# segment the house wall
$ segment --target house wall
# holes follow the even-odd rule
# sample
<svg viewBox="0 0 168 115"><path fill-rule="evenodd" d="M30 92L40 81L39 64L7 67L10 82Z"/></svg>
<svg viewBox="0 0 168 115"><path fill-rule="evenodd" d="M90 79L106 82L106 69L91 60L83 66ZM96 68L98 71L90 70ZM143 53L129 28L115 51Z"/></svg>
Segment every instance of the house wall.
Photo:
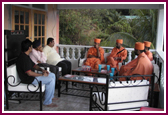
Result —
<svg viewBox="0 0 168 115"><path fill-rule="evenodd" d="M54 38L55 42L55 46L54 46L56 49L56 44L59 44L59 19L58 15L59 16L57 12L58 12L57 7L57 5L49 4L48 3L47 10L47 23L46 34L47 38L50 37ZM4 7L4 29L6 29L10 30L12 26L11 23L11 6L13 5L5 4Z"/></svg>
<svg viewBox="0 0 168 115"><path fill-rule="evenodd" d="M59 19L58 15L57 11L58 13L57 9L57 5L52 4L48 4L48 12L47 16L48 14L47 19L47 38L50 37L54 38L55 44L54 48L56 48L56 44L59 44Z"/></svg>
<svg viewBox="0 0 168 115"><path fill-rule="evenodd" d="M9 19L9 15L8 6L10 5L5 4L4 7L4 29L9 29L9 24L8 26L9 22L8 24Z"/></svg>

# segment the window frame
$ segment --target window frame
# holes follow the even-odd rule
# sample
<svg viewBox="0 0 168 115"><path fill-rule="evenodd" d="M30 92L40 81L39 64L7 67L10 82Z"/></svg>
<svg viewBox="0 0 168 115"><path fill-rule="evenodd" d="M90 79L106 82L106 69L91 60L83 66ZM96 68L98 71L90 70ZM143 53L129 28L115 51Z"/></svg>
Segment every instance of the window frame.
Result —
<svg viewBox="0 0 168 115"><path fill-rule="evenodd" d="M44 30L44 35L43 37L42 34L42 25L41 28L41 38L40 36L41 40L41 44L42 42L42 38L44 37L44 46L46 45L47 33L46 35L47 31L46 33L47 25L47 12L46 8L47 10L47 5L45 6L45 10L40 9L36 8L33 8L31 3L29 6L19 5L12 5L12 30L15 30L15 24L16 26L15 19L15 10L18 10L20 13L20 11L29 12L29 25L28 23L29 27L29 30L28 37L25 37L28 39L32 41L36 40L35 39L34 32L34 12L39 13L37 14L42 14L46 17L44 17L45 21L44 20L44 25L43 25L45 29ZM19 22L19 27L20 25L20 20ZM21 25L23 25L22 23ZM24 22L25 24L25 21Z"/></svg>
<svg viewBox="0 0 168 115"><path fill-rule="evenodd" d="M32 16L32 21L33 23L32 23L32 31L33 31L33 34L32 34L32 39L34 42L35 38L39 39L39 36L41 38L41 43L42 43L42 39L44 37L44 45L46 45L46 28L47 26L46 26L46 23L47 23L46 12L43 11L33 10L33 14L32 14L33 16ZM38 24L38 23L37 24L34 24L34 13L41 14L45 15L45 22L44 22L45 24L44 25L42 25L42 21L41 24ZM34 30L35 25L38 26L37 28L37 37L34 36L34 33L35 31ZM39 25L41 25L41 36L38 35L39 30L38 30ZM42 26L44 26L45 27L45 29L44 29L44 36L42 36ZM38 19L37 20L38 20ZM38 21L37 21L38 22Z"/></svg>
<svg viewBox="0 0 168 115"><path fill-rule="evenodd" d="M12 30L15 30L15 25L19 25L19 28L20 28L20 25L24 25L25 26L25 25L28 25L29 26L29 33L28 33L28 37L26 37L26 38L31 40L32 37L32 31L31 30L32 27L31 26L32 24L31 24L31 10L27 8L17 7L17 6L12 6ZM20 18L19 18L19 23L18 24L15 23L15 10L18 10L20 12L20 11L28 12L29 13L29 24L25 24L25 20L24 20L24 24L22 24L20 23ZM25 19L25 16L24 16L24 19ZM20 29L19 30L20 30Z"/></svg>

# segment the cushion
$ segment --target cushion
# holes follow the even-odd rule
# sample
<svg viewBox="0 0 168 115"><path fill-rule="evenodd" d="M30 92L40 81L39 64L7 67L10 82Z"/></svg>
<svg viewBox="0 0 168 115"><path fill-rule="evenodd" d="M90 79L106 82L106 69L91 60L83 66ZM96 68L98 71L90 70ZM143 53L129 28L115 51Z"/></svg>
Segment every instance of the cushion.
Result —
<svg viewBox="0 0 168 115"><path fill-rule="evenodd" d="M36 90L38 87L38 85L34 85L37 87L34 87L31 83L28 88L30 89L28 90L28 89L27 88L28 84L20 83L18 86L14 87L13 87L9 85L8 86L8 90L11 91L15 91L26 92L30 92L28 91L31 90L29 91L33 91L40 92L39 88L37 91ZM42 84L42 92L46 91L45 90L45 84ZM12 85L18 85L16 83Z"/></svg>
<svg viewBox="0 0 168 115"><path fill-rule="evenodd" d="M16 69L16 65L14 64L8 67L7 68L7 76L11 75L15 77L13 78L11 76L8 80L9 83L12 84L13 84L20 82L20 77L19 79L18 74ZM15 79L15 81L12 79L16 78ZM12 82L14 81L14 83Z"/></svg>
<svg viewBox="0 0 168 115"><path fill-rule="evenodd" d="M106 62L107 64L107 57L112 53L104 53L105 64Z"/></svg>
<svg viewBox="0 0 168 115"><path fill-rule="evenodd" d="M10 66L7 68L7 76L14 76L14 79L13 77L9 77L8 80L9 84L13 85L17 85L20 81L20 77L19 79L18 74L16 69L16 65L14 64ZM27 88L28 84L21 83L17 86L13 87L9 85L8 86L8 90L11 91L18 91L25 92L29 92L29 90ZM38 85L34 85L37 87L34 87L34 86L30 84L29 87L30 91L35 91L38 87ZM45 84L42 84L42 92L46 91L45 90ZM39 88L38 91L36 92L39 92Z"/></svg>
<svg viewBox="0 0 168 115"><path fill-rule="evenodd" d="M86 58L81 59L80 57L79 62L79 66L80 68L83 64L85 59L86 61Z"/></svg>
<svg viewBox="0 0 168 115"><path fill-rule="evenodd" d="M143 80L142 82L139 80L137 80L134 84L132 81L128 81L128 85L126 82L127 81L122 81L122 84L119 83L121 82L114 82L116 83L110 82L108 92L108 103L113 103L122 102L131 101L142 100L146 100L148 96L148 94L149 86L135 87L119 88L112 88L115 87L132 86L135 85L145 85L150 83L146 80ZM142 101L144 102L125 103L117 104L109 104L108 106L108 110L122 109L126 108L130 108L139 107L136 109L128 109L131 110L139 110L140 108L140 107L144 106L148 106L148 102L146 101ZM105 95L102 95L102 92L99 92L100 98L103 98L103 102L102 100L103 104L105 100ZM103 108L104 108L100 103L99 99L98 101L97 99L97 103ZM97 98L98 98L98 92L94 92L92 93L96 94Z"/></svg>

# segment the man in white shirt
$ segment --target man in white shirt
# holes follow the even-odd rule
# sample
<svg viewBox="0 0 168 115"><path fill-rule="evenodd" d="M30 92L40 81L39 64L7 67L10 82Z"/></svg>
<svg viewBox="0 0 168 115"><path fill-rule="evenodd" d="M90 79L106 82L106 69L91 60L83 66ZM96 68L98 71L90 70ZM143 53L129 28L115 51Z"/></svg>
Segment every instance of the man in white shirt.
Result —
<svg viewBox="0 0 168 115"><path fill-rule="evenodd" d="M48 64L55 65L59 67L62 67L62 76L67 75L65 74L70 74L71 72L71 62L67 60L62 59L55 49L54 48L54 43L55 45L54 40L53 38L48 38L47 40L47 44L43 49L44 54L47 56L47 61L46 61Z"/></svg>

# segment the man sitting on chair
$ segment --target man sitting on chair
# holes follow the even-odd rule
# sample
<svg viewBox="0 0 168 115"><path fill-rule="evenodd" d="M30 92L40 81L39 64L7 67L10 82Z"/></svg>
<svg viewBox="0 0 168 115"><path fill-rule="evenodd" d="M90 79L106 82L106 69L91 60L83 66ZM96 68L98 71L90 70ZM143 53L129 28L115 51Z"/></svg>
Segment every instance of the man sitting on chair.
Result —
<svg viewBox="0 0 168 115"><path fill-rule="evenodd" d="M59 54L57 52L55 48L54 50L54 45L55 43L53 38L48 38L47 40L47 44L43 49L44 54L47 56L47 61L46 61L48 64L55 65L62 68L62 76L66 75L67 74L71 74L71 62L67 60L61 58Z"/></svg>
<svg viewBox="0 0 168 115"><path fill-rule="evenodd" d="M119 68L118 63L121 62L127 58L127 51L123 46L122 48L123 40L121 39L117 39L116 42L116 47L113 48L111 53L107 58L107 63L105 64L110 65L110 67L116 68L119 72ZM106 66L105 69L107 68Z"/></svg>
<svg viewBox="0 0 168 115"><path fill-rule="evenodd" d="M87 59L85 60L84 65L88 65L91 66L92 69L98 69L98 65L104 63L104 49L99 46L101 39L94 39L94 47L91 47L88 51L87 55Z"/></svg>
<svg viewBox="0 0 168 115"><path fill-rule="evenodd" d="M47 64L46 62L47 58L44 53L42 49L41 41L39 40L35 40L33 43L33 47L32 51L29 55L32 61L36 64L41 67L49 67L51 72L55 73L56 78L60 77L59 76L58 70L59 72L58 67L54 66L55 65ZM57 80L56 82L55 89L57 86Z"/></svg>
<svg viewBox="0 0 168 115"><path fill-rule="evenodd" d="M136 42L134 51L135 55L138 55L138 57L127 64L122 66L121 67L120 71L119 72L119 76L127 76L136 74L141 75L151 75L153 70L153 66L151 62L144 52L144 43L138 42ZM133 80L134 79L138 80L140 79L141 81L142 77L135 77L133 78L134 77L130 78ZM124 78L120 78L120 80L127 80ZM149 77L145 77L145 79L151 78Z"/></svg>
<svg viewBox="0 0 168 115"><path fill-rule="evenodd" d="M37 80L40 81L42 81L42 84L45 84L45 98L43 104L49 107L57 107L57 105L52 103L53 98L55 101L56 99L55 97L54 99L55 85L55 74L51 73L50 73L47 71L42 69L38 66L30 59L29 54L31 53L32 49L32 42L30 40L26 39L27 40L22 41L21 46L22 52L20 56L18 58L16 64L17 71L22 83L31 84L38 84ZM42 71L42 74L36 73L35 74L34 70Z"/></svg>
<svg viewBox="0 0 168 115"><path fill-rule="evenodd" d="M33 43L33 47L32 51L29 55L32 60L35 64L44 63L46 63L47 58L44 53L42 49L42 46L40 40L35 40Z"/></svg>

